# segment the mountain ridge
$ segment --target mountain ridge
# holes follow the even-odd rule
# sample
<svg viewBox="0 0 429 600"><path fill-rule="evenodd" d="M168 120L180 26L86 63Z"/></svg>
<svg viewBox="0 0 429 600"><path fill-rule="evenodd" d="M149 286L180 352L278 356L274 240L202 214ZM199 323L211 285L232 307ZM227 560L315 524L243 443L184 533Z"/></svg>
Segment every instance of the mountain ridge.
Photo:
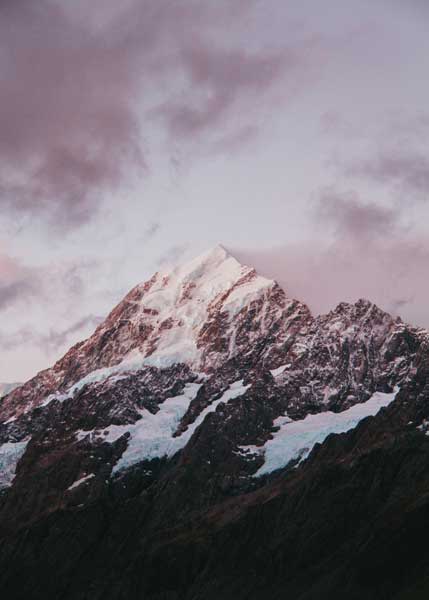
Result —
<svg viewBox="0 0 429 600"><path fill-rule="evenodd" d="M364 459L382 449L387 464L397 439L405 447L400 465L414 446L425 448L429 412L424 401L429 394L429 333L401 322L365 299L339 305L325 315L314 317L304 303L289 298L275 281L259 277L251 267L243 267L221 247L133 288L88 339L75 345L56 364L5 397L0 406L0 564L0 582L17 597L82 598L93 576L95 598L162 598L187 599L220 597L212 574L233 587L222 589L221 598L265 598L247 588L241 572L242 591L237 590L220 559L219 548L211 547L211 529L220 546L224 538L248 570L251 562L244 540L251 539L264 549L257 571L267 590L262 567L291 556L294 540L311 553L316 549L299 536L300 516L288 501L305 504L303 531L308 531L309 523L323 529L323 519L308 495L316 487L325 503L331 502L332 491L317 475L319 468L329 480L330 468L335 475L331 486L341 496L345 468L369 488L375 468ZM270 559L270 548L248 514L264 512L268 502L267 516L281 554ZM53 559L60 573L53 584L49 583L49 557L64 557L62 566ZM172 551L189 576L188 590L173 562ZM25 583L14 567L16 555L24 557ZM282 524L277 535L275 523L281 513L292 519L288 530ZM106 587L111 567L116 579L117 595ZM115 551L109 556L108 548L121 548L129 563L124 566ZM194 562L204 564L208 579L196 572ZM164 582L161 564L172 572ZM341 503L334 510L337 519L342 520ZM79 568L86 575L69 580ZM91 533L82 537L73 524ZM354 471L354 464L362 464L363 474ZM131 591L122 570L130 573ZM237 518L241 534L233 534ZM52 526L60 537L49 535ZM81 562L86 555L90 570ZM182 540L185 554L179 557Z"/></svg>
<svg viewBox="0 0 429 600"><path fill-rule="evenodd" d="M77 351L82 352L87 344L96 337L95 349L99 350L103 345L102 362L94 361L93 371L106 366L111 366L110 362L105 360L108 353L104 343L104 338L115 321L125 322L130 319L129 305L137 305L142 298L159 280L164 281L176 273L188 275L192 273L192 268L197 271L206 263L214 259L224 263L229 261L234 263L235 275L235 281L231 282L230 288L226 287L223 291L227 293L233 291L233 284L242 284L237 274L241 267L243 271L242 276L261 282L262 287L271 287L286 298L286 294L276 281L259 276L253 268L241 265L223 246L219 244L182 266L175 267L171 269L157 272L147 281L136 285L110 313L90 337L77 343L61 358L51 367L42 371L19 387L34 387L43 400L55 390L67 384L78 383L71 377L66 377L61 381L62 372L70 369L69 360ZM352 312L357 310L362 313L362 308L367 311L373 310L381 314L388 315L368 299L362 298L353 303L341 302L327 314L314 317L306 305L300 301L294 300L304 314L304 319L322 321L338 315ZM130 356L129 361L130 369L146 364L154 366L162 366L162 356L157 362L148 358L154 353L149 346L146 361L140 359L137 351L134 361ZM189 363L192 358L183 351L165 362L167 366L180 362ZM141 330L137 333L141 337L147 337L153 327L149 318L146 323L139 323ZM182 289L182 299L186 300L186 295L190 295L193 285L192 277L188 280L184 279L185 284ZM172 315L168 314L160 326L170 330L172 323ZM428 332L424 328L414 327L412 329L422 336L429 336ZM209 337L217 323L211 326L207 323L204 333ZM31 395L24 388L23 399L25 404L31 401ZM148 306L143 308L150 317L152 312L157 312L156 308ZM5 412L5 417L9 419L13 416L12 412ZM2 406L2 411L7 411L9 401ZM15 398L19 394L19 389L13 388ZM404 323L400 318L396 317L396 323ZM130 347L127 351L136 351L136 347ZM228 308L223 301L221 308ZM115 363L114 356L109 359Z"/></svg>

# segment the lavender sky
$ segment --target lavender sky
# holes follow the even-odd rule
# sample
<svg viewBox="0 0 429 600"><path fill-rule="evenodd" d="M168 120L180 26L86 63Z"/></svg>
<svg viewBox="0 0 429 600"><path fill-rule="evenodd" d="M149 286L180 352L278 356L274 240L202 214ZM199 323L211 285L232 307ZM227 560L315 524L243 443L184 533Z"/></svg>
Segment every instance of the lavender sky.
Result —
<svg viewBox="0 0 429 600"><path fill-rule="evenodd" d="M239 258L280 281L290 295L306 300L315 313L327 311L340 301L367 297L414 324L429 326L428 292L429 238L429 3L425 0L258 0L98 0L69 2L57 0L0 0L0 381L24 380L59 357L73 343L87 336L126 291L164 265L180 262L219 242Z"/></svg>

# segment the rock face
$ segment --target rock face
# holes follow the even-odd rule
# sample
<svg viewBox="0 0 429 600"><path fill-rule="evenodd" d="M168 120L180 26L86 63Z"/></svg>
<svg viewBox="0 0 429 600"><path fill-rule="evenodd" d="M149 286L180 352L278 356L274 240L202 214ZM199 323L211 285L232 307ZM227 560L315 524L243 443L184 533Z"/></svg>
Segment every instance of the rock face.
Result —
<svg viewBox="0 0 429 600"><path fill-rule="evenodd" d="M354 304L341 303L329 314L314 318L305 304L290 298L277 284L238 262L220 246L184 266L162 273L133 289L87 340L74 346L59 362L4 397L0 405L0 590L8 590L7 598L143 598L147 599L248 598L360 598L414 598L413 586L425 581L425 569L389 580L388 569L394 568L406 540L421 544L424 539L414 519L426 519L428 439L425 434L429 423L428 332L403 324L364 299Z"/></svg>

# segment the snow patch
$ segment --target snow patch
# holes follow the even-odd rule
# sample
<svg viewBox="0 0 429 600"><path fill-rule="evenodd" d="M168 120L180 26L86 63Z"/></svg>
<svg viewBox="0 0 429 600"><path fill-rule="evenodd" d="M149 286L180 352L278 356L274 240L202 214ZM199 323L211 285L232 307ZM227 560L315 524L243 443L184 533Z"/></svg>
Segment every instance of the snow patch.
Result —
<svg viewBox="0 0 429 600"><path fill-rule="evenodd" d="M219 399L213 402L203 410L197 418L180 436L174 437L176 431L180 421L188 409L191 402L196 396L203 383L187 383L182 394L165 400L160 406L157 413L153 414L143 408L140 412L142 418L133 424L123 425L113 425L107 428L103 432L81 431L77 432L78 439L82 439L88 435L92 436L97 435L100 440L112 443L119 439L124 434L129 433L128 445L122 456L113 468L113 473L117 472L145 460L150 460L156 458L171 457L184 447L209 413L214 412L220 403L226 403L244 394L251 385L243 385L243 380L232 383Z"/></svg>
<svg viewBox="0 0 429 600"><path fill-rule="evenodd" d="M122 456L113 468L113 473L147 459L158 458L174 454L176 450L173 435L181 419L186 412L191 402L196 396L202 384L198 383L187 383L182 394L167 399L161 404L158 412L153 414L144 409L140 413L142 418L132 425L113 425L104 430L103 435L104 440L111 443L126 433L130 434L127 447Z"/></svg>
<svg viewBox="0 0 429 600"><path fill-rule="evenodd" d="M30 440L27 439L20 442L9 442L5 443L0 446L0 489L8 487L12 484L15 476L17 464L23 455Z"/></svg>
<svg viewBox="0 0 429 600"><path fill-rule="evenodd" d="M8 419L8 420L4 422L4 425L6 425L16 421L17 417L15 416L13 416Z"/></svg>
<svg viewBox="0 0 429 600"><path fill-rule="evenodd" d="M290 364L286 364L272 370L270 370L271 375L274 377L276 377L281 374L289 367L290 367Z"/></svg>
<svg viewBox="0 0 429 600"><path fill-rule="evenodd" d="M228 296L227 300L223 303L223 310L227 312L230 319L240 312L243 307L247 306L256 298L260 295L263 290L269 290L272 286L272 281L259 276L256 276L255 278L248 282L234 288Z"/></svg>
<svg viewBox="0 0 429 600"><path fill-rule="evenodd" d="M273 438L265 443L263 447L251 446L240 446L241 450L264 455L265 462L254 475L259 476L270 473L285 466L292 460L302 461L307 458L316 443L321 443L332 433L342 433L350 430L357 426L360 421L366 417L376 415L381 408L390 404L394 399L398 390L397 389L392 393L376 392L367 402L358 404L340 413L335 413L328 411L313 415L308 415L304 420L292 421L288 416L281 416L274 421L274 426L281 428L273 434Z"/></svg>
<svg viewBox="0 0 429 600"><path fill-rule="evenodd" d="M192 436L194 432L204 420L209 413L215 412L219 404L223 403L227 403L231 400L242 396L251 386L251 384L243 385L243 379L230 384L229 388L225 391L219 399L213 402L202 411L194 422L178 437L173 439L178 440L179 446L175 452L186 445L189 440Z"/></svg>
<svg viewBox="0 0 429 600"><path fill-rule="evenodd" d="M203 410L195 421L179 436L173 437L181 419L185 414L191 402L196 396L202 384L187 384L182 395L168 399L162 403L158 412L154 415L146 411L142 411L142 419L131 426L113 426L107 429L108 433L103 439L110 442L114 441L126 432L131 433L127 448L120 459L114 467L113 472L129 467L145 459L161 458L165 456L171 457L184 447L209 413L214 412L219 404L241 396L250 386L244 386L242 381L236 381L230 385L221 397Z"/></svg>
<svg viewBox="0 0 429 600"><path fill-rule="evenodd" d="M76 438L77 436L78 441L82 441L84 439L88 437L90 441L93 441L94 435L96 438L96 434L95 430L77 430L75 433Z"/></svg>
<svg viewBox="0 0 429 600"><path fill-rule="evenodd" d="M94 472L83 477L78 480L76 480L73 484L68 487L66 491L69 491L76 488L77 487L93 478L95 476Z"/></svg>

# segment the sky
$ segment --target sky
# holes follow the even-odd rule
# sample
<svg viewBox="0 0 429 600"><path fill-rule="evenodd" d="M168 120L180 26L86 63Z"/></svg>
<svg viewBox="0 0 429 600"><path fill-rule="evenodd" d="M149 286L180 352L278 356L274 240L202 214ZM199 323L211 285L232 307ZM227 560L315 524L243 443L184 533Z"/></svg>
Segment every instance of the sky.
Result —
<svg viewBox="0 0 429 600"><path fill-rule="evenodd" d="M307 302L315 315L333 309L337 303L365 297L412 324L429 327L427 300L429 289L429 3L425 0L299 0L122 0L65 1L55 0L0 0L0 381L23 381L55 362L74 342L87 337L128 290L161 268L182 262L219 243L239 259L280 282L288 294Z"/></svg>

